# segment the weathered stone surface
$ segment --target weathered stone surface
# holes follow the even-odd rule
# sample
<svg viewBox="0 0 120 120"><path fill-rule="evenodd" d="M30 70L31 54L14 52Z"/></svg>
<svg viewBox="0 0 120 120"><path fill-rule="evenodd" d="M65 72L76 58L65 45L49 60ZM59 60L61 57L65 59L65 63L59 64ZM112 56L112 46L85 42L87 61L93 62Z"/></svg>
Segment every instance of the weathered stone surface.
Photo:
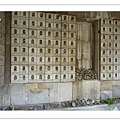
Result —
<svg viewBox="0 0 120 120"><path fill-rule="evenodd" d="M4 105L10 105L10 99L12 104L21 104L27 103L32 104L37 103L42 101L47 102L55 102L63 100L67 100L71 98L72 95L73 97L73 99L79 98L83 98L87 99L88 97L93 99L95 98L99 98L99 91L100 93L99 85L90 81L85 81L89 83L88 84L83 81L73 83L72 89L70 84L70 86L58 84L51 83L51 85L49 88L49 84L26 84L26 91L25 88L19 84L20 85L13 84L11 86L11 88L7 87L10 82L10 68L11 64L10 59L10 38L11 40L10 31L10 26L11 20L8 18L12 15L8 13L6 15L6 28L7 26L6 33L6 51L5 56L6 54L6 59L5 70L6 68L5 75L5 84L8 84L4 86L3 85L3 90L0 89L0 103L1 105L3 101L3 106ZM103 82L101 85L101 90L102 88L101 94L102 98L105 98L107 96L112 96L112 88L111 83L108 84ZM119 93L120 93L119 89L120 81L113 81L113 85L117 85L113 87L113 97L118 97L120 96ZM90 29L87 29L87 31L85 31L86 29L83 31L84 33L79 40L83 41L81 40L89 41L90 34L87 32L90 32ZM77 53L77 58L79 65L77 66L82 67L83 63L80 58L81 58L82 54L80 55L79 56L80 52ZM81 19L84 19L80 17L84 17L85 15L85 12L80 12L82 13L77 12L79 13L73 13L79 16L76 16L80 18L79 21L81 22L81 26L82 24ZM85 26L89 28L88 24L90 25L91 24L86 22L82 27L83 28ZM115 13L113 13L112 17L119 17L119 13L115 16ZM80 51L85 49L80 48L80 43L76 46L79 46L78 49ZM99 49L97 47L95 54L97 54ZM99 57L96 55L97 57L95 61L99 61ZM99 66L96 64L95 66L97 71ZM98 32L97 29L95 32L99 33ZM25 103L24 99L25 100L28 101ZM91 16L86 14L88 17ZM86 35L83 35L85 34L86 32ZM85 51L82 52L85 53ZM67 88L64 87L68 86L67 87ZM3 96L3 100L2 99Z"/></svg>
<svg viewBox="0 0 120 120"><path fill-rule="evenodd" d="M108 98L112 98L112 91L101 91L101 99L102 99L106 100Z"/></svg>
<svg viewBox="0 0 120 120"><path fill-rule="evenodd" d="M113 85L120 85L120 81L113 81Z"/></svg>
<svg viewBox="0 0 120 120"><path fill-rule="evenodd" d="M59 95L60 91L60 83L50 83L50 101L51 103L56 102L60 102L60 93Z"/></svg>
<svg viewBox="0 0 120 120"><path fill-rule="evenodd" d="M0 88L0 106L2 106L2 88Z"/></svg>
<svg viewBox="0 0 120 120"><path fill-rule="evenodd" d="M78 98L78 99L82 98L82 81L77 81L73 83L72 84L72 90L73 88L72 92L72 96L73 98L72 99L74 100Z"/></svg>
<svg viewBox="0 0 120 120"><path fill-rule="evenodd" d="M72 83L60 83L59 91L61 92L59 92L60 96L60 101L68 101L72 100Z"/></svg>
<svg viewBox="0 0 120 120"><path fill-rule="evenodd" d="M31 89L38 89L38 84L37 83L35 84L31 83L33 84L26 84L26 91L29 91Z"/></svg>
<svg viewBox="0 0 120 120"><path fill-rule="evenodd" d="M59 95L60 91L60 83L42 83L38 85L38 88L41 89L48 89L50 92L50 97L49 95L50 99L50 103L59 102L60 102L60 93Z"/></svg>
<svg viewBox="0 0 120 120"><path fill-rule="evenodd" d="M45 103L49 103L49 96L50 90L48 89L40 88L40 85L38 89L38 84L27 84L26 87L26 104L34 104Z"/></svg>
<svg viewBox="0 0 120 120"><path fill-rule="evenodd" d="M85 99L91 98L94 99L100 99L100 81L97 80L93 81L95 80L84 81L86 80L82 81L82 97Z"/></svg>
<svg viewBox="0 0 120 120"><path fill-rule="evenodd" d="M72 105L73 108L74 106L75 108L76 104L73 100Z"/></svg>
<svg viewBox="0 0 120 120"><path fill-rule="evenodd" d="M5 94L4 96L3 94L3 106L9 106L10 104L10 99L11 99L9 94Z"/></svg>
<svg viewBox="0 0 120 120"><path fill-rule="evenodd" d="M79 38L76 45L77 45L77 60L78 64L77 63L77 68L83 68L87 69L91 67L91 63L90 59L91 61L90 56L90 38L91 40L90 33L90 28L91 24L87 22L79 22L77 28L79 29L77 30L78 38ZM86 52L87 54L87 59L85 58L86 56ZM78 51L82 51L80 52L78 52ZM82 46L81 44L82 42Z"/></svg>
<svg viewBox="0 0 120 120"><path fill-rule="evenodd" d="M86 104L89 105L90 103L90 101L86 101Z"/></svg>
<svg viewBox="0 0 120 120"><path fill-rule="evenodd" d="M14 105L22 105L26 103L25 100L26 102L26 88L25 84L10 84L11 91L10 89L11 93L11 97L10 95L11 99L11 104Z"/></svg>
<svg viewBox="0 0 120 120"><path fill-rule="evenodd" d="M112 90L112 81L101 81L101 90L103 91L107 91Z"/></svg>
<svg viewBox="0 0 120 120"><path fill-rule="evenodd" d="M2 93L3 91L2 95L1 93L3 99L2 100L3 106L9 106L10 104L11 97L10 94L11 93L9 84L6 83L3 87Z"/></svg>
<svg viewBox="0 0 120 120"><path fill-rule="evenodd" d="M100 99L100 81L97 80L93 81L95 80L91 80L87 81L83 80L82 81L78 81L74 83L73 84L73 100L78 99L76 98L82 99L86 99L90 98L95 99Z"/></svg>
<svg viewBox="0 0 120 120"><path fill-rule="evenodd" d="M34 104L45 103L49 103L49 90L45 89L32 89L34 90L30 90L30 91L26 93L26 103L29 104Z"/></svg>
<svg viewBox="0 0 120 120"><path fill-rule="evenodd" d="M11 41L11 13L9 12L7 12L5 16L6 18L4 19L6 19L5 23L6 21L5 30L6 33L5 38L5 43L6 41L5 50L5 70L6 68L5 75L5 81L6 85L8 83L10 83L11 73L10 75L11 67L11 60L10 62L11 58L11 51L10 53L11 47L10 45Z"/></svg>
<svg viewBox="0 0 120 120"><path fill-rule="evenodd" d="M64 101L72 100L71 96L72 98L72 83L42 83L38 85L38 88L41 89L47 89L50 91L49 95L50 93L49 97L50 99L50 103L57 102L61 102L61 100Z"/></svg>
<svg viewBox="0 0 120 120"><path fill-rule="evenodd" d="M61 103L61 107L65 107L66 106L65 103Z"/></svg>
<svg viewBox="0 0 120 120"><path fill-rule="evenodd" d="M50 89L50 83L39 83L38 86L39 89ZM53 82L52 84L54 84ZM37 87L37 84L36 85Z"/></svg>
<svg viewBox="0 0 120 120"><path fill-rule="evenodd" d="M116 98L120 98L120 86L114 85L113 88L113 97Z"/></svg>
<svg viewBox="0 0 120 120"><path fill-rule="evenodd" d="M4 84L4 76L3 76L1 77L0 78L0 89Z"/></svg>

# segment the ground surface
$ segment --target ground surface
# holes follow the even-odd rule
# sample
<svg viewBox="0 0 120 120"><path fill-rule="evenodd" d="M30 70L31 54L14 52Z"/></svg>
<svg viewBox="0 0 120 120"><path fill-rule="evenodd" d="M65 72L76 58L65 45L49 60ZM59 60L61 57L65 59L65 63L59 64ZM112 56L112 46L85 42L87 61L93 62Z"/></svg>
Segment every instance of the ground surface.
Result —
<svg viewBox="0 0 120 120"><path fill-rule="evenodd" d="M107 100L90 100L92 99L84 100L85 99L79 100L79 99L72 101L68 101L60 103L50 103L29 105L22 105L16 106L10 105L12 106L1 107L0 110L11 110L20 111L18 110L22 111L20 110L25 111L35 111L39 110L40 111L47 110L48 112L48 110L52 111L50 110L57 111L79 111L77 110L81 111L79 110L84 111L109 111L113 110L117 111L120 110L120 98L116 98L118 99L115 99L115 103L110 105L107 105L109 104L105 101Z"/></svg>

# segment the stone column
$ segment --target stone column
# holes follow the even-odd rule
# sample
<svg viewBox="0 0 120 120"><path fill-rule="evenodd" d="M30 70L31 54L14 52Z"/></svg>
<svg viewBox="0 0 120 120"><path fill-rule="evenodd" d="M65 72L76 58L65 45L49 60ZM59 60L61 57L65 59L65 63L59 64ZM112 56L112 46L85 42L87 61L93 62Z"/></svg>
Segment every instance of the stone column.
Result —
<svg viewBox="0 0 120 120"><path fill-rule="evenodd" d="M10 104L10 90L9 86L11 75L11 44L10 46L11 40L11 12L6 12L5 15L5 79L3 89L3 106L9 106Z"/></svg>

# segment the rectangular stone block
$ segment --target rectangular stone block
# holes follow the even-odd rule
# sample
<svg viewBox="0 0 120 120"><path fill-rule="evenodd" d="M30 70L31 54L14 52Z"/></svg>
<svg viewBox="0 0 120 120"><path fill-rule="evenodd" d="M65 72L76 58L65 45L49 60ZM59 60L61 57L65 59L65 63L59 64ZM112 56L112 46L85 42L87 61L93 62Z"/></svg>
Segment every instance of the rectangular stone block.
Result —
<svg viewBox="0 0 120 120"><path fill-rule="evenodd" d="M11 94L10 98L11 96L11 104L14 105L21 105L25 104L26 96L26 88L25 84L10 84L10 86L11 90L10 88Z"/></svg>
<svg viewBox="0 0 120 120"><path fill-rule="evenodd" d="M1 88L4 84L4 79L5 79L3 75L1 78L0 76L0 86Z"/></svg>
<svg viewBox="0 0 120 120"><path fill-rule="evenodd" d="M32 73L31 75L30 73L28 80L29 78L29 83L36 83L36 78L37 80L36 73Z"/></svg>
<svg viewBox="0 0 120 120"><path fill-rule="evenodd" d="M29 91L29 89L38 89L38 84L37 83L35 84L31 83L33 84L26 84L26 91Z"/></svg>
<svg viewBox="0 0 120 120"><path fill-rule="evenodd" d="M0 94L0 106L2 106L2 93L3 91L1 87L0 90L1 91Z"/></svg>
<svg viewBox="0 0 120 120"><path fill-rule="evenodd" d="M3 101L2 97L3 99L3 94L2 96L3 92L2 87L0 87L0 106L2 106Z"/></svg>
<svg viewBox="0 0 120 120"><path fill-rule="evenodd" d="M113 81L113 85L120 85L120 81Z"/></svg>
<svg viewBox="0 0 120 120"><path fill-rule="evenodd" d="M118 85L113 85L113 97L115 98L119 98L120 96L120 86Z"/></svg>
<svg viewBox="0 0 120 120"><path fill-rule="evenodd" d="M100 81L96 80L95 81L93 80L84 81L86 80L82 81L82 85L83 97L85 99L91 98L94 99L100 99Z"/></svg>
<svg viewBox="0 0 120 120"><path fill-rule="evenodd" d="M49 103L49 92L50 92L48 88L49 85L47 83L46 85L41 83L42 84L27 84L26 87L26 104L34 104L45 103Z"/></svg>
<svg viewBox="0 0 120 120"><path fill-rule="evenodd" d="M72 85L72 99L74 100L78 98L78 99L82 99L82 81L76 81L78 82L73 82Z"/></svg>
<svg viewBox="0 0 120 120"><path fill-rule="evenodd" d="M3 104L1 105L5 106L9 106L10 104L10 99L11 101L10 95L6 94L7 95L3 95ZM11 103L12 105L12 102Z"/></svg>
<svg viewBox="0 0 120 120"><path fill-rule="evenodd" d="M101 81L101 90L103 91L107 91L112 90L112 81Z"/></svg>
<svg viewBox="0 0 120 120"><path fill-rule="evenodd" d="M60 83L59 92L60 90L59 94L60 92L60 101L68 101L72 100L72 83Z"/></svg>
<svg viewBox="0 0 120 120"><path fill-rule="evenodd" d="M106 100L108 98L112 98L112 91L101 91L101 99L102 99Z"/></svg>
<svg viewBox="0 0 120 120"><path fill-rule="evenodd" d="M30 90L26 92L26 104L36 104L45 103L49 103L49 90L47 89L28 89Z"/></svg>
<svg viewBox="0 0 120 120"><path fill-rule="evenodd" d="M38 85L38 89L46 89L50 90L50 83L39 83ZM53 84L53 83L52 82L52 84Z"/></svg>
<svg viewBox="0 0 120 120"><path fill-rule="evenodd" d="M56 102L60 102L60 93L59 95L60 91L60 83L50 83L50 102L52 103Z"/></svg>

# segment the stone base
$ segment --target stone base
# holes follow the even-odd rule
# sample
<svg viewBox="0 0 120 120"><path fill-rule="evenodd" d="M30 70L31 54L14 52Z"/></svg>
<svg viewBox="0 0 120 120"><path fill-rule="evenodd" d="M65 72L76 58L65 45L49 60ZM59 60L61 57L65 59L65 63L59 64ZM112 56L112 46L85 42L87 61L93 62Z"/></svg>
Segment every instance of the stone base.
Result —
<svg viewBox="0 0 120 120"><path fill-rule="evenodd" d="M78 98L81 99L89 99L87 98L96 99L100 99L100 81L98 80L84 80L80 81L73 83L73 100Z"/></svg>

